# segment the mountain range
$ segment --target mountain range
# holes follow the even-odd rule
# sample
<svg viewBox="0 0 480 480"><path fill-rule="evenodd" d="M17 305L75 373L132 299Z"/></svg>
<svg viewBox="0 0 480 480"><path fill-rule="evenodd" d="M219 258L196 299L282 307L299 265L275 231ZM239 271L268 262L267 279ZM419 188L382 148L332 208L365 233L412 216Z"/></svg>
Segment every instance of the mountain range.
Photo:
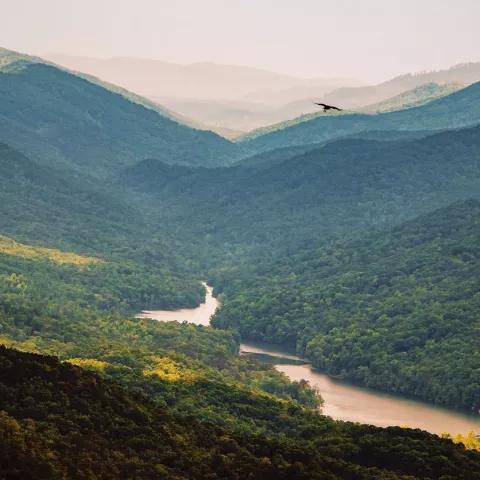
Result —
<svg viewBox="0 0 480 480"><path fill-rule="evenodd" d="M326 94L323 98L324 103L337 103L346 109L354 109L383 101L389 98L428 83L448 84L450 83L471 84L480 81L480 62L472 62L455 65L449 69L444 70L401 75L392 79L374 86L341 88Z"/></svg>
<svg viewBox="0 0 480 480"><path fill-rule="evenodd" d="M336 421L320 414L321 391L304 381L294 382L270 365L239 355L240 339L265 340L291 347L325 373L369 387L472 412L480 410L478 302L480 155L480 85L462 77L462 85L443 83L440 73L427 84L406 77L406 90L373 107L372 113L313 114L260 131L234 142L195 127L181 116L119 86L4 49L0 54L0 452L0 477L8 479L159 478L430 479L479 479L480 454L438 436L404 426L385 428ZM201 304L206 291L200 280L212 285L221 304L209 328L176 322L160 322L132 317L141 310L192 308ZM252 81L269 75L250 70ZM288 90L290 78L277 79ZM472 73L470 65L457 71Z"/></svg>
<svg viewBox="0 0 480 480"><path fill-rule="evenodd" d="M202 122L202 125L209 125L211 129L230 138L234 139L242 136L242 132L248 132L252 130L295 118L301 115L319 113L319 108L315 103L320 99L312 91L309 97L302 97L285 104L271 104L255 102L218 100L199 100L183 98L163 97L150 97L153 101L167 106L174 111L179 112L189 118L194 118ZM357 112L366 113L378 113L403 109L421 105L465 87L465 85L456 83L444 84L432 83L424 84L378 103L360 108ZM231 131L225 131L226 126Z"/></svg>
<svg viewBox="0 0 480 480"><path fill-rule="evenodd" d="M56 54L45 54L44 58L70 69L90 74L145 96L177 97L203 99L243 99L247 94L254 95L262 91L278 91L287 90L293 87L314 85L325 92L339 86L358 86L362 83L356 79L328 78L302 79L261 69L235 65L225 65L206 62L187 65L183 65L149 59L122 58L99 59L87 57L78 57Z"/></svg>
<svg viewBox="0 0 480 480"><path fill-rule="evenodd" d="M374 110L370 106L413 90L411 95L421 102L433 98L437 95L417 88L430 83L437 83L439 90L453 91L452 83L465 86L480 80L480 63L461 64L446 70L403 75L374 86L364 86L356 79L326 78L300 79L272 72L240 66L203 63L183 66L160 61L124 58L100 59L50 54L44 58L70 69L90 74L105 81L122 86L128 90L147 97L196 122L197 126L202 125L230 138L234 138L246 132L314 112L318 109L311 103L321 101L355 111L367 106L367 111L385 111L386 106L380 105ZM395 101L390 103L390 107L404 108L415 103Z"/></svg>

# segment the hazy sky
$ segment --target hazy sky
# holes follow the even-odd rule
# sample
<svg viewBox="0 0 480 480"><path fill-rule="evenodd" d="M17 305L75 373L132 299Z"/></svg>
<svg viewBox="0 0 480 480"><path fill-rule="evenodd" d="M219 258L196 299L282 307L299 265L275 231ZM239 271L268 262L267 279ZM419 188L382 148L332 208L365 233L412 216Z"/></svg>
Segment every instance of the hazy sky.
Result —
<svg viewBox="0 0 480 480"><path fill-rule="evenodd" d="M460 62L480 61L480 0L133 0L0 0L1 23L0 46L32 54L63 53L100 57L119 56L151 58L180 63L207 61L255 66L301 77L322 76L353 76L370 82L379 81L406 72L444 68Z"/></svg>

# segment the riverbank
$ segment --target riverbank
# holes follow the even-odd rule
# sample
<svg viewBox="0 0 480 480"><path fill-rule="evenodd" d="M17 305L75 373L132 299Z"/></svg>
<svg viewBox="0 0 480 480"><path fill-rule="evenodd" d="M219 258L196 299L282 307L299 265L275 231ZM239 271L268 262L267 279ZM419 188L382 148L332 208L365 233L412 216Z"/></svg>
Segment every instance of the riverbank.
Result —
<svg viewBox="0 0 480 480"><path fill-rule="evenodd" d="M339 420L370 424L382 427L407 425L412 428L419 428L437 434L445 432L466 434L470 431L480 432L480 416L473 414L452 410L417 400L352 384L340 379L336 379L315 370L311 366L306 360L296 356L287 350L284 355L278 346L260 342L245 342L241 343L241 353L272 364L280 371L286 374L291 380L298 381L303 379L318 387L325 404L321 410L323 414Z"/></svg>
<svg viewBox="0 0 480 480"><path fill-rule="evenodd" d="M298 357L295 353L284 347L257 342L242 342L240 346L241 353L251 355L262 361L270 362L293 381L306 380L313 385L317 385L325 402L321 412L337 420L357 422L384 427L398 425L407 425L412 428L420 428L436 434L446 432L466 434L470 431L480 432L480 416L456 411L401 396L350 384L340 379L335 379L314 370L306 360ZM205 303L194 309L185 309L173 311L145 311L138 315L139 318L150 318L160 321L185 321L199 325L207 326L219 303L213 295L213 288L205 284L207 292Z"/></svg>

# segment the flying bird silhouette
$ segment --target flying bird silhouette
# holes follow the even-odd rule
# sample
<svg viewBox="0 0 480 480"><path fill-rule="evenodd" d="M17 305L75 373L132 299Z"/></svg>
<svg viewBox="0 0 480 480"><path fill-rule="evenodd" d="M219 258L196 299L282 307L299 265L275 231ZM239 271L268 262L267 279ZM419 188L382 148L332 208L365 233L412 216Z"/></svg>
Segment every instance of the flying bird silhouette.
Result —
<svg viewBox="0 0 480 480"><path fill-rule="evenodd" d="M319 103L313 102L315 104L323 107L323 111L325 112L331 109L338 110L336 111L341 111L343 110L334 106L328 105L323 103Z"/></svg>

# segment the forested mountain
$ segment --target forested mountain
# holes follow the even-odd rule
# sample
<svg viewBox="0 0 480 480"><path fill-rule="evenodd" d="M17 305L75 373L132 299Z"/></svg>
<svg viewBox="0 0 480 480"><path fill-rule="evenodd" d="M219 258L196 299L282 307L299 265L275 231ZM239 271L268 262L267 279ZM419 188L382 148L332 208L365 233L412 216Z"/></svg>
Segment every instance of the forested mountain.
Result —
<svg viewBox="0 0 480 480"><path fill-rule="evenodd" d="M141 227L141 221L133 206L129 205L111 191L103 191L95 180L88 177L77 175L70 170L60 169L38 164L6 144L0 143L0 195L2 207L0 214L2 233L18 236L26 236L52 245L66 243L75 244L79 247L96 251L105 239L104 232L118 238L123 237L126 231Z"/></svg>
<svg viewBox="0 0 480 480"><path fill-rule="evenodd" d="M245 337L295 345L298 352L311 358L313 365L330 374L356 381L366 385L396 392L412 394L433 402L476 410L480 409L480 386L477 373L480 369L478 315L480 306L478 268L480 261L480 201L470 200L428 214L373 236L352 235L348 238L301 249L291 256L278 259L267 258L219 273L213 281L219 292L223 292L228 300L214 318L213 325L222 328L236 327Z"/></svg>
<svg viewBox="0 0 480 480"><path fill-rule="evenodd" d="M480 127L432 133L437 129L479 121L479 84L421 107L387 115L343 116L314 120L255 140L248 142L248 149L261 152L242 163L243 147L212 134L191 129L160 115L151 104L126 92L27 58L4 57L0 83L0 343L16 350L0 349L0 477L8 479L65 478L254 478L397 479L478 478L479 455L427 433L398 427L386 429L336 422L317 413L322 395L307 382L293 382L272 367L238 355L240 335L292 345L323 371L371 386L412 395L453 407L480 408L478 378L478 243L480 219ZM141 309L193 307L200 303L206 292L199 279L209 280L223 301L213 324L238 329L228 331L130 317ZM351 137L328 144L335 135Z"/></svg>
<svg viewBox="0 0 480 480"><path fill-rule="evenodd" d="M295 250L307 242L358 228L381 228L450 203L478 195L480 188L480 127L444 132L421 139L385 142L355 139L339 141L292 157L287 152L285 161L261 169L238 166L234 168L212 170L170 166L154 160L145 161L127 170L122 176L122 184L154 195L154 203L160 215L166 215L170 224L201 236L208 234L221 246L223 242L268 246L268 252L280 248ZM163 209L169 198L176 198L176 204Z"/></svg>
<svg viewBox="0 0 480 480"><path fill-rule="evenodd" d="M325 103L338 103L346 109L355 109L383 101L389 98L428 83L434 82L440 84L458 83L463 84L472 84L480 81L480 62L475 63L467 63L454 66L449 69L445 70L426 72L421 72L414 74L401 75L390 80L374 86L358 87L347 87L338 89L327 94L322 98Z"/></svg>
<svg viewBox="0 0 480 480"><path fill-rule="evenodd" d="M303 153L286 149L284 161L270 166L268 157L263 167L252 168L244 166L215 170L170 166L154 160L146 161L128 170L122 177L122 184L151 194L160 216L184 238L201 239L205 247L228 254L211 266L209 277L217 292L224 294L223 305L215 320L215 326L239 328L246 337L296 345L301 353L310 355L317 366L329 372L376 387L416 395L434 402L469 408L479 408L474 370L463 368L478 339L475 335L476 305L474 272L478 254L471 251L478 225L478 204L469 202L418 221L414 225L429 224L428 232L432 235L445 220L448 234L458 228L457 249L468 252L464 269L458 268L456 254L444 265L442 260L449 252L445 242L426 247L426 253L410 252L411 261L397 255L391 259L391 270L385 273L385 286L379 273L384 257L375 264L370 258L381 254L367 249L373 240L361 240L369 230L379 230L454 202L478 196L480 189L480 127L443 132L425 138L387 141L343 140ZM354 272L344 271L333 284L322 276L328 268L328 258L338 256L342 267L352 255L367 259ZM387 319L388 331L380 325L370 331L362 324L351 334L349 321L352 317L362 319L373 326L378 318ZM338 252L345 236L366 245L364 253ZM399 270L402 261L410 262L407 269L418 270L418 278ZM438 337L434 337L432 323L442 311L450 313L438 321ZM396 372L383 369L384 364L395 365L390 360L400 360ZM325 335L324 349L315 346L319 333ZM176 198L175 206L161 207L169 198ZM426 327L418 327L418 339L413 332L420 318ZM430 265L435 275L432 279L422 266ZM461 285L452 294L444 291L453 285ZM378 300L372 293L371 288L380 288ZM465 324L450 321L464 316ZM314 322L325 317L325 326ZM404 303L411 298L416 308ZM317 263L317 254L326 260ZM339 332L331 326L343 325ZM338 353L328 342L338 345ZM449 364L444 370L434 366ZM427 257L438 248L437 256ZM464 223L454 223L456 217Z"/></svg>
<svg viewBox="0 0 480 480"><path fill-rule="evenodd" d="M7 65L0 70L0 100L2 107L0 118L0 139L40 162L49 165L72 167L79 171L105 176L148 156L155 156L169 163L177 163L203 165L221 165L231 163L238 157L239 147L214 133L192 129L169 119L152 110L77 76L48 65L19 61Z"/></svg>
<svg viewBox="0 0 480 480"><path fill-rule="evenodd" d="M166 117L188 126L203 130L207 129L204 125L191 119L182 116L166 108L158 103L122 88L117 85L102 80L92 75L81 72L68 70L42 58L28 55L5 49L0 47L0 65L3 71L7 71L7 66L19 62L34 64L47 64L67 71L79 77L87 80L91 83L98 85L112 92L120 94L132 102L137 103L155 111L162 116Z"/></svg>
<svg viewBox="0 0 480 480"><path fill-rule="evenodd" d="M282 147L272 150L268 150L239 161L237 164L243 167L250 167L263 169L269 166L283 163L287 160L306 153L310 151L317 150L332 142L326 141L325 142L288 147ZM349 140L355 139L364 140L372 140L380 142L387 142L403 140L415 140L431 136L440 132L429 130L408 131L396 130L369 130L367 131L351 134L341 138L341 140ZM336 142L340 142L340 140L335 140Z"/></svg>
<svg viewBox="0 0 480 480"><path fill-rule="evenodd" d="M467 451L447 440L422 432L399 428L382 429L349 425L334 425L326 435L323 428L332 426L327 422L313 422L308 435L275 438L243 433L190 419L183 419L168 408L156 406L140 395L128 393L119 386L81 368L59 363L55 358L17 352L0 348L1 390L0 409L1 449L0 472L6 480L17 478L27 479L48 478L68 479L93 478L130 478L134 476L144 478L201 479L209 477L236 479L250 478L359 479L453 478L473 480L479 477L477 467L480 454ZM436 461L441 454L444 461Z"/></svg>
<svg viewBox="0 0 480 480"><path fill-rule="evenodd" d="M344 105L342 99L338 99L336 104L348 110L352 109L357 113L377 113L386 112L404 109L425 104L435 99L449 94L466 87L469 84L454 83L438 84L434 82L430 82L418 86L410 90L403 91L376 103L364 105L357 107L348 107ZM312 117L318 116L319 108L314 102L320 102L322 97L317 93L311 91L310 95L291 102L276 109L275 114L278 122L289 120L293 120L298 117L303 115L314 114Z"/></svg>
<svg viewBox="0 0 480 480"><path fill-rule="evenodd" d="M85 276L80 283L87 284L91 282L100 288L102 282L108 283L108 278L115 278L123 268L125 273L119 277L124 284L111 300L116 304L133 295L156 308L162 305L172 307L195 306L199 304L205 292L194 277L199 273L186 264L185 256L191 254L187 246L171 237L161 226L153 230L139 207L135 205L134 200L98 181L89 177L72 175L72 171L39 165L10 147L0 143L0 234L14 238L22 243L52 247L62 250L80 252L102 257L108 262L114 261L115 265L107 263L96 268L96 272ZM61 291L63 281L73 282L67 271L56 273L57 282L51 291ZM130 309L139 308L142 303L139 299L136 305L131 302ZM34 281L42 283L43 273ZM80 274L73 269L70 273L75 277ZM9 273L21 273L14 267ZM44 294L37 299L41 303ZM146 287L151 281L153 287Z"/></svg>
<svg viewBox="0 0 480 480"><path fill-rule="evenodd" d="M347 112L338 114L328 115L321 113L300 117L294 120L255 131L244 137L241 143L254 152L258 152L282 147L318 143L328 141L353 134L371 130L404 130L408 131L423 130L444 130L480 124L480 82L456 92L433 101L425 105L398 111L373 115L357 114Z"/></svg>

